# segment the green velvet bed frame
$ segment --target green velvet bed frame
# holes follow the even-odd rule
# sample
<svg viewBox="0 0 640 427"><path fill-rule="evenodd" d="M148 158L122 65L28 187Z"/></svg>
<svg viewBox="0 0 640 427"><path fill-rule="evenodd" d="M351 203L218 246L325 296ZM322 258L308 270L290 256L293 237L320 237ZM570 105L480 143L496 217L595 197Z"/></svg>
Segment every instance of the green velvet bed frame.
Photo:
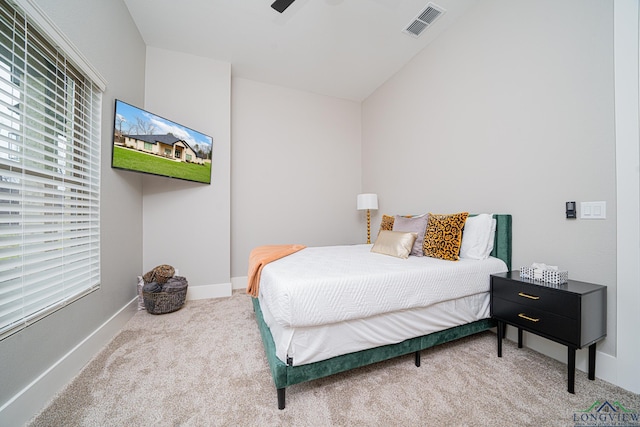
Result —
<svg viewBox="0 0 640 427"><path fill-rule="evenodd" d="M270 368L277 392L278 409L285 409L285 390L287 386L313 380L411 353L415 354L415 365L420 367L420 351L434 346L487 330L495 326L495 322L491 319L483 319L470 323L426 335L408 339L399 343L382 346L334 357L326 360L298 366L291 366L287 365L277 358L275 346L270 330L264 321L258 298L252 298L255 313ZM496 236L492 256L502 259L507 264L507 268L511 270L511 249L512 235L511 224L512 220L511 215L501 214L496 214Z"/></svg>

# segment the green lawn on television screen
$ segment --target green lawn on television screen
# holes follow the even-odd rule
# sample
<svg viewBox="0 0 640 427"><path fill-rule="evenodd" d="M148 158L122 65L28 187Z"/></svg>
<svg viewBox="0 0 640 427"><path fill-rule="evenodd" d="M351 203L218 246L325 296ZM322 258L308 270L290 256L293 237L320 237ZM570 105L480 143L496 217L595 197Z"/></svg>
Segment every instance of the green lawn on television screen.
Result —
<svg viewBox="0 0 640 427"><path fill-rule="evenodd" d="M211 169L210 161L202 165L193 163L181 162L174 161L158 156L143 153L125 148L114 146L113 159L112 167L149 173L205 183L210 183Z"/></svg>

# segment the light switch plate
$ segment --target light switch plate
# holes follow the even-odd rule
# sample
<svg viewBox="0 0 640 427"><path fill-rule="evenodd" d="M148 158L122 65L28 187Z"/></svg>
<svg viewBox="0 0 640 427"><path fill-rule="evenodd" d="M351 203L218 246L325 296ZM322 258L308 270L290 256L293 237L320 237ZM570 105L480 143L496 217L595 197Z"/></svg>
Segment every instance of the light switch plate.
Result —
<svg viewBox="0 0 640 427"><path fill-rule="evenodd" d="M596 202L581 202L580 217L582 219L606 219L606 201L598 201Z"/></svg>

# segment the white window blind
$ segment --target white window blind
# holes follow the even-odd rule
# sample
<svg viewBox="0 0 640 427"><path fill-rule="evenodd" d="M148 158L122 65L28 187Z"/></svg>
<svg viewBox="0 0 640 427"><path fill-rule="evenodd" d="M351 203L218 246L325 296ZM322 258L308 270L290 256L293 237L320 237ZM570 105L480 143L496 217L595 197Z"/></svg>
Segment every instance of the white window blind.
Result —
<svg viewBox="0 0 640 427"><path fill-rule="evenodd" d="M0 0L0 339L10 335L99 287L100 281L100 141L101 89L51 39L13 2Z"/></svg>

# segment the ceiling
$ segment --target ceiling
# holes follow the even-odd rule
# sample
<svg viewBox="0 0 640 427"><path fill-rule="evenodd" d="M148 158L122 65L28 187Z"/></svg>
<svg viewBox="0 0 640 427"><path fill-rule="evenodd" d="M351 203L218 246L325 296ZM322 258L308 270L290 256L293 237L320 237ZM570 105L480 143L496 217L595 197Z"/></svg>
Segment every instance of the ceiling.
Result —
<svg viewBox="0 0 640 427"><path fill-rule="evenodd" d="M272 0L145 0L124 0L147 46L187 53L230 63L233 76L355 101L362 101L475 4L477 0L433 0L434 4L446 11L417 38L402 32L426 7L430 0L297 0L281 14L270 7Z"/></svg>

